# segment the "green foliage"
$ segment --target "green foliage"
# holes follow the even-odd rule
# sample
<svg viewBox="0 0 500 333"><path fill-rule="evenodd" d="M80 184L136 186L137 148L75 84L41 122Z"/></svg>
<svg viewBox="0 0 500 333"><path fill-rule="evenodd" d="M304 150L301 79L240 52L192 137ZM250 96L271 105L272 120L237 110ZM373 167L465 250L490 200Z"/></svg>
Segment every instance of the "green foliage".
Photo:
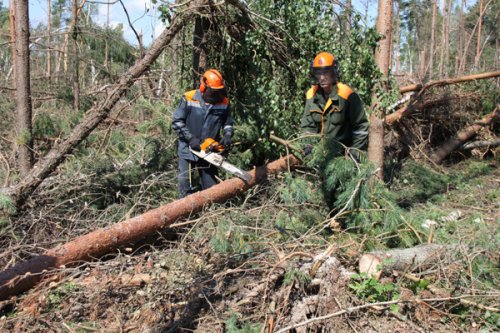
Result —
<svg viewBox="0 0 500 333"><path fill-rule="evenodd" d="M19 145L23 145L27 144L32 140L32 136L30 132L26 129L22 129L18 134L16 138L16 144Z"/></svg>
<svg viewBox="0 0 500 333"><path fill-rule="evenodd" d="M283 283L283 284L288 285L289 285L294 282L296 282L302 287L303 287L309 284L311 280L311 276L305 272L303 272L296 268L292 268L292 269L286 272L284 276Z"/></svg>
<svg viewBox="0 0 500 333"><path fill-rule="evenodd" d="M152 101L141 97L134 105L133 113L137 116L142 112L145 116L146 120L138 126L138 129L141 133L146 134L159 133L161 138L168 138L172 132L171 129L171 120L167 118L168 110L166 106L163 102L159 101Z"/></svg>
<svg viewBox="0 0 500 333"><path fill-rule="evenodd" d="M315 193L309 182L304 179L300 177L294 177L290 174L285 175L285 181L283 185L279 188L281 198L285 203L290 204L295 203L300 204L304 203L308 201L315 201Z"/></svg>
<svg viewBox="0 0 500 333"><path fill-rule="evenodd" d="M242 228L234 224L228 220L223 220L218 223L216 231L212 238L210 242L214 250L214 251L224 253L234 253L243 254L248 253L252 251L252 247L249 243L249 235L245 234Z"/></svg>
<svg viewBox="0 0 500 333"><path fill-rule="evenodd" d="M327 203L334 213L339 211L345 207L345 212L337 219L347 228L353 228L359 232L371 236L365 245L369 247L377 246L376 237L382 234L388 235L384 244L390 246L410 246L415 244L417 240L413 232L400 226L406 224L405 219L406 212L399 207L394 197L384 184L374 179L374 168L372 164L366 161L364 156L361 156L361 163L357 163L349 157L343 156L337 157L339 152L339 145L331 142L322 142L315 152L310 164L319 166L319 171L323 180L322 189Z"/></svg>
<svg viewBox="0 0 500 333"><path fill-rule="evenodd" d="M226 322L225 325L225 333L260 333L262 324L260 323L246 323L239 324L237 315L234 312Z"/></svg>
<svg viewBox="0 0 500 333"><path fill-rule="evenodd" d="M253 25L236 10L230 15L219 18L218 25L231 27L231 29L213 30L208 34L206 46L214 45L208 51L207 59L211 60L210 66L220 68L225 77L233 107L233 114L239 129L242 124L252 131L237 132L237 140L244 143L236 148L245 153L245 161L249 159L255 164L261 164L266 160L277 156L275 145L266 140L256 143L258 138L265 138L273 130L277 136L288 138L297 132L305 101L304 94L310 86L309 71L310 64L315 55L321 51L332 51L339 60L343 81L357 89L365 103L369 103L372 86L379 76L374 62L374 51L378 36L373 29L367 29L360 25L361 19L358 14L354 14L349 37L345 32L342 20L335 20L334 6L328 0L301 0L295 2L260 0L252 3L252 11L260 13L261 17L253 17L259 24Z"/></svg>
<svg viewBox="0 0 500 333"><path fill-rule="evenodd" d="M68 282L61 285L57 288L49 293L48 296L48 304L49 308L58 308L63 300L67 297L71 296L72 292L78 291L79 287L73 283L69 282Z"/></svg>
<svg viewBox="0 0 500 333"><path fill-rule="evenodd" d="M397 300L399 297L399 289L397 285L391 282L386 282L384 283L379 281L373 277L368 277L366 273L359 274L353 274L351 278L353 282L348 285L349 288L354 291L357 297L368 302L381 302L393 300Z"/></svg>
<svg viewBox="0 0 500 333"><path fill-rule="evenodd" d="M409 161L404 164L392 186L392 190L395 194L396 200L399 204L405 207L430 200L439 200L439 195L446 192L451 188L459 188L467 184L470 180L487 173L493 169L484 161L467 161L460 164L455 168L457 171L442 173L435 171L426 166L413 161Z"/></svg>
<svg viewBox="0 0 500 333"><path fill-rule="evenodd" d="M275 221L275 227L281 232L282 236L288 237L292 236L297 237L303 234L308 230L316 223L323 220L322 216L320 214L316 214L312 209L302 209L301 211L297 211L289 212L283 210L279 211Z"/></svg>
<svg viewBox="0 0 500 333"><path fill-rule="evenodd" d="M54 117L48 113L44 112L39 112L36 116L33 122L33 137L56 137L60 135L62 131L63 124L60 123L61 119Z"/></svg>
<svg viewBox="0 0 500 333"><path fill-rule="evenodd" d="M10 197L2 193L0 193L0 211L3 211L11 215L15 214L17 209L14 203Z"/></svg>

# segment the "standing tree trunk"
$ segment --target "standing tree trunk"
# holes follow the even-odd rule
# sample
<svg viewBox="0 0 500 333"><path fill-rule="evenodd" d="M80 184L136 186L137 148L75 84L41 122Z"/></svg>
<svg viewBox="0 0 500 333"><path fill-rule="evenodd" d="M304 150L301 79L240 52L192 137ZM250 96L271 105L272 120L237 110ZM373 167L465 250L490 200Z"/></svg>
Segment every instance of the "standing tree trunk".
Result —
<svg viewBox="0 0 500 333"><path fill-rule="evenodd" d="M378 14L376 26L377 31L384 36L380 42L375 54L375 60L377 65L383 76L384 81L388 80L389 76L390 62L390 56L392 37L392 26L393 4L393 0L379 0L378 5ZM377 175L383 181L384 146L384 111L379 105L375 92L372 96L372 112L370 116L369 144L368 151L368 159L378 168ZM384 89L385 84L379 87L375 87L375 89Z"/></svg>
<svg viewBox="0 0 500 333"><path fill-rule="evenodd" d="M440 59L439 68L439 79L442 80L444 76L444 61L445 53L446 33L447 11L447 0L443 0L443 18L442 22L441 41Z"/></svg>
<svg viewBox="0 0 500 333"><path fill-rule="evenodd" d="M108 1L107 6L106 26L105 41L104 60L104 67L107 72L108 70L109 48L108 33L109 35L109 26L110 20L109 22L110 14L110 1L109 3Z"/></svg>
<svg viewBox="0 0 500 333"><path fill-rule="evenodd" d="M465 69L465 68L467 61L467 55L469 48L471 42L476 30L481 23L484 13L491 2L493 0L489 0L483 7L479 14L478 20L475 25L464 47L461 59L460 60L460 70L462 73Z"/></svg>
<svg viewBox="0 0 500 333"><path fill-rule="evenodd" d="M447 19L446 29L445 50L445 62L444 69L445 67L445 72L444 74L446 78L448 78L450 73L449 60L450 40L451 22L452 4L453 0L449 0L447 14L448 12Z"/></svg>
<svg viewBox="0 0 500 333"><path fill-rule="evenodd" d="M195 26L193 36L193 51L192 55L193 77L193 88L199 87L199 79L202 74L206 68L206 54L204 44L204 39L205 33L208 28L209 21L205 18L201 17L197 17L195 20Z"/></svg>
<svg viewBox="0 0 500 333"><path fill-rule="evenodd" d="M350 0L346 0L345 7L346 18L345 33L347 45L347 50L349 50L349 38L351 33L352 13L352 1Z"/></svg>
<svg viewBox="0 0 500 333"><path fill-rule="evenodd" d="M460 64L460 57L463 51L464 43L464 37L465 31L464 18L463 11L464 13L465 0L462 0L460 9L459 13L458 30L459 30L458 37L458 43L456 60L455 69L456 67L455 75L458 76L462 75Z"/></svg>
<svg viewBox="0 0 500 333"><path fill-rule="evenodd" d="M47 3L47 16L48 21L47 26L47 59L46 76L49 82L51 81L51 0L48 0Z"/></svg>
<svg viewBox="0 0 500 333"><path fill-rule="evenodd" d="M395 17L396 17L395 24L396 26L394 47L395 47L394 55L393 55L395 62L394 72L395 74L399 73L399 62L400 54L399 56L400 50L400 23L401 25L400 16L400 1L398 0L397 3L397 11ZM391 60L391 64L392 66L392 62Z"/></svg>
<svg viewBox="0 0 500 333"><path fill-rule="evenodd" d="M29 29L29 19L28 0L17 0L15 4L15 45L16 51L14 67L16 86L17 124L17 138L16 140L19 145L18 150L18 163L20 172L22 176L28 175L31 169L33 161L32 116L31 94L30 87L30 74Z"/></svg>
<svg viewBox="0 0 500 333"><path fill-rule="evenodd" d="M483 13L483 0L479 0L480 7L479 10L479 14L478 23L479 21L478 29L477 44L475 57L474 62L474 69L477 69L479 65L480 58L481 52L481 33L482 29Z"/></svg>
<svg viewBox="0 0 500 333"><path fill-rule="evenodd" d="M431 32L430 50L429 61L429 78L432 79L434 75L434 57L435 49L434 51L435 45L436 21L437 19L437 0L433 0L433 11L432 15Z"/></svg>
<svg viewBox="0 0 500 333"><path fill-rule="evenodd" d="M73 58L74 56L73 63L73 97L74 95L73 104L73 108L75 112L79 112L80 100L80 86L79 79L80 81L79 72L79 56L78 37L79 33L78 20L78 0L73 0L72 12L73 18L73 27L72 31L73 47Z"/></svg>
<svg viewBox="0 0 500 333"><path fill-rule="evenodd" d="M15 11L14 2L10 0L9 9L9 21L10 25L9 25L11 37L12 62L12 66L13 68L16 61L16 31L15 24ZM14 69L13 80L13 89L15 89L16 88L15 83L16 79L15 78L15 71Z"/></svg>

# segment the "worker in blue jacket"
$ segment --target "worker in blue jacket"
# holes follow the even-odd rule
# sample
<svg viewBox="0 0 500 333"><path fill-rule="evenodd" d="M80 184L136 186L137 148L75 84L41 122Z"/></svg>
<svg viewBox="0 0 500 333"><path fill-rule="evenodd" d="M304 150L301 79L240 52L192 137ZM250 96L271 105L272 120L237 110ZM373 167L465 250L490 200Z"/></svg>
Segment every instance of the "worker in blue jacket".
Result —
<svg viewBox="0 0 500 333"><path fill-rule="evenodd" d="M181 198L193 192L192 175L192 170L197 169L200 175L201 189L207 189L217 183L217 168L194 155L189 148L199 151L203 142L208 138L214 139L227 149L232 144L231 140L233 133L233 121L230 110L230 105L224 81L220 72L215 69L205 71L201 79L199 88L184 93L179 105L173 115L172 126L179 138L178 149L178 185L179 197Z"/></svg>

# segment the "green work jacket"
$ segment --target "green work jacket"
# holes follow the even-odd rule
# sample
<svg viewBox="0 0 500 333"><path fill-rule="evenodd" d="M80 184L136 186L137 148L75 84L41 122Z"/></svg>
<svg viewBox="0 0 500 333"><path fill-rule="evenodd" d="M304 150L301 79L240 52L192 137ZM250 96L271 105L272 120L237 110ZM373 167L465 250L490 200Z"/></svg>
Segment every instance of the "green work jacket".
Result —
<svg viewBox="0 0 500 333"><path fill-rule="evenodd" d="M367 149L368 137L369 123L364 112L362 102L358 94L348 86L342 83L337 83L333 89L329 96L324 96L322 89L316 85L311 87L306 94L306 102L301 124L302 132L319 134L330 142L330 140L339 142L347 147L351 147L363 150Z"/></svg>

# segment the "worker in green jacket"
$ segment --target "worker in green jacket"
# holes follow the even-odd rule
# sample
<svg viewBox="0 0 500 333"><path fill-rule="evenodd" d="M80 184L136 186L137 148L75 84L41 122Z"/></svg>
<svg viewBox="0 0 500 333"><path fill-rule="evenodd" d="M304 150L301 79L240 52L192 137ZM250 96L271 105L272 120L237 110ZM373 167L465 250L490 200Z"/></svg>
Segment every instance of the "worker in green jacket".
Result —
<svg viewBox="0 0 500 333"><path fill-rule="evenodd" d="M321 52L314 59L311 69L311 78L315 84L306 92L306 102L301 124L302 131L306 133L319 134L327 140L328 144L336 146L331 148L336 149L335 155L344 155L346 148L353 158L359 161L359 152L367 150L369 124L363 108L362 102L358 94L345 84L338 82L338 66L337 61L331 53ZM306 155L310 153L314 146L308 145L303 149Z"/></svg>

